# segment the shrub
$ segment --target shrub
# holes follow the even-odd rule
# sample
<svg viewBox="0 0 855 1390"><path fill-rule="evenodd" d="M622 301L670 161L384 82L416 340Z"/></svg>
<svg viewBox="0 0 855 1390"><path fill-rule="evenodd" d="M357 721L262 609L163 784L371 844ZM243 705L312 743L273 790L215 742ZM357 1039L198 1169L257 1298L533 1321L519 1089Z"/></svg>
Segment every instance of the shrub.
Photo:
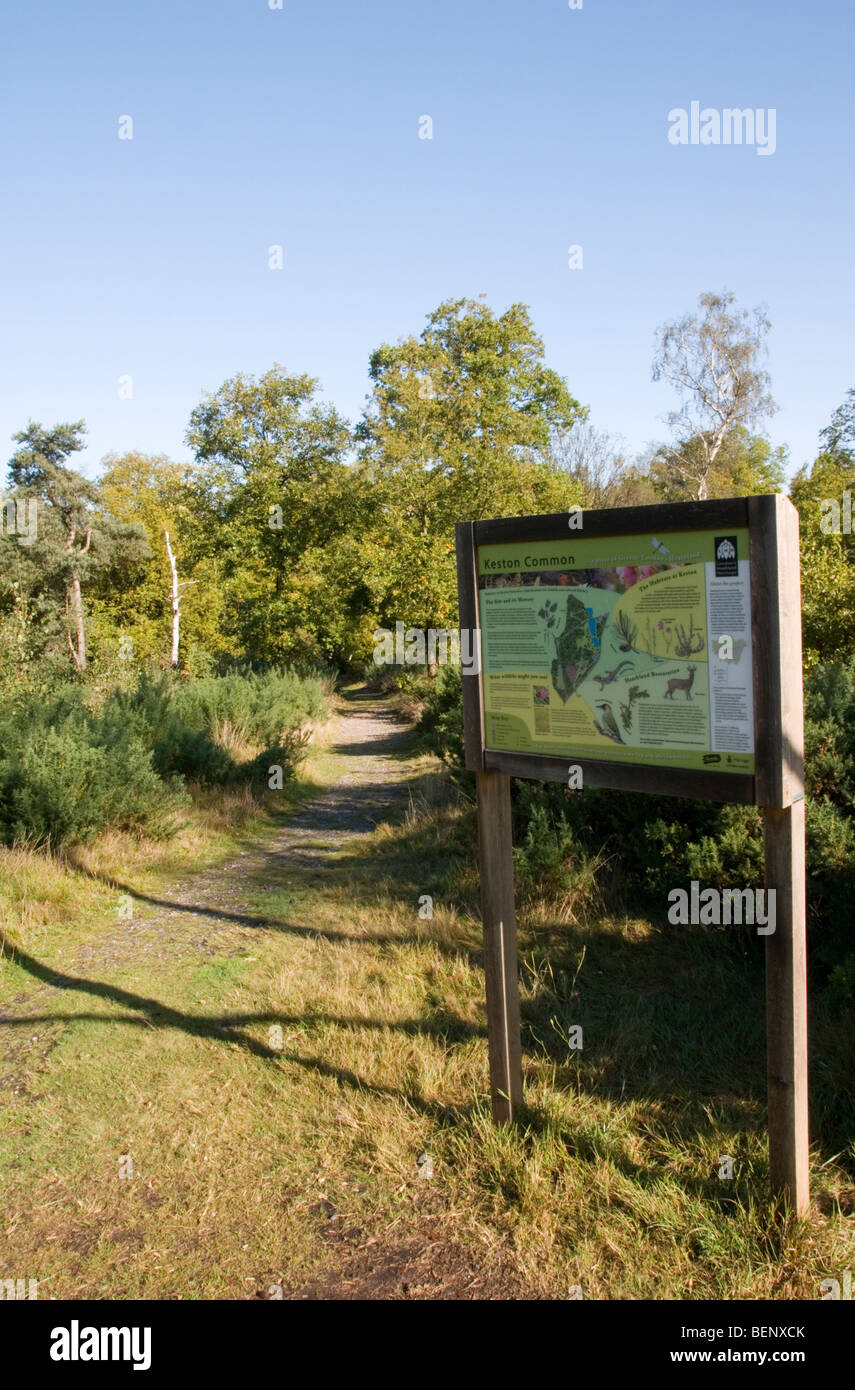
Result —
<svg viewBox="0 0 855 1390"><path fill-rule="evenodd" d="M461 672L459 666L447 665L441 667L423 697L423 709L419 726L425 736L428 746L442 758L452 770L459 774L464 768L463 733L463 718L461 696Z"/></svg>
<svg viewBox="0 0 855 1390"><path fill-rule="evenodd" d="M247 745L273 745L284 734L322 716L325 711L324 687L321 677L303 676L287 671L273 669L258 673L246 669L219 676L209 676L180 687L174 697L174 708L183 726L198 731L205 730L220 741L225 734L233 742Z"/></svg>
<svg viewBox="0 0 855 1390"><path fill-rule="evenodd" d="M645 902L651 911L664 914L668 891L693 879L718 888L759 884L763 876L762 816L758 808L595 790L573 793L558 784L514 780L512 784L518 880L524 893L542 878L558 888L579 873L584 859L617 862L622 896ZM808 904L811 957L829 973L837 989L851 992L855 974L855 950L851 945L850 907L855 891L855 658L845 665L816 667L805 683ZM463 766L462 717L459 668L443 667L426 698L421 725L430 746L460 774Z"/></svg>
<svg viewBox="0 0 855 1390"><path fill-rule="evenodd" d="M246 669L210 676L178 685L167 676L156 682L142 675L132 692L113 691L105 702L101 718L136 733L152 752L155 769L163 776L178 775L203 786L224 785L245 776L256 781L256 761L283 762L292 771L305 743L298 736L299 729L325 712L324 684L320 675L301 676L291 671L270 670L260 673ZM282 757L273 756L278 749Z"/></svg>
<svg viewBox="0 0 855 1390"><path fill-rule="evenodd" d="M283 776L283 783L292 777L297 765L305 753L308 738L297 730L282 735L281 739L265 749L245 767L246 774L252 782L262 790L268 787L271 767L281 767Z"/></svg>
<svg viewBox="0 0 855 1390"><path fill-rule="evenodd" d="M106 825L133 830L158 819L163 799L163 785L152 765L150 753L137 737L111 738L94 722L73 712L63 720L46 726L37 721L22 729L10 720L3 725L3 750L0 759L0 833L6 842L50 842L56 845L89 839ZM10 735L17 733L16 743L10 747Z"/></svg>
<svg viewBox="0 0 855 1390"><path fill-rule="evenodd" d="M101 701L82 685L59 687L48 700L24 693L8 705L0 723L0 839L8 842L50 842L56 846L88 840L103 828L138 829L144 826L149 834L166 834L169 810L185 797L183 780L210 787L244 779L266 785L270 764L282 765L284 777L291 776L305 748L304 726L326 710L322 677L273 670L261 673L236 672L179 685L171 675L155 679L140 674L134 689L113 689Z"/></svg>

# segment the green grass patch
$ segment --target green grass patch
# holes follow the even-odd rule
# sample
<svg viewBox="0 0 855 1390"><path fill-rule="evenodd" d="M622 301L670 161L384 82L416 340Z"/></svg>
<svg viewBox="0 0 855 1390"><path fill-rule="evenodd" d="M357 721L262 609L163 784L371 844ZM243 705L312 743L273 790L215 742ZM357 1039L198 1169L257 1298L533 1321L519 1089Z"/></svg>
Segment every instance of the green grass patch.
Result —
<svg viewBox="0 0 855 1390"><path fill-rule="evenodd" d="M829 1111L813 1126L814 1208L805 1222L786 1217L768 1200L761 974L757 962L724 934L667 931L640 918L585 915L584 902L527 897L519 911L526 1108L518 1128L498 1130L489 1116L482 954L475 904L471 810L432 761L411 753L407 759L410 795L378 830L336 843L330 874L283 852L263 854L270 837L249 821L228 852L247 851L240 874L223 880L222 918L182 919L150 941L142 918L139 956L76 969L87 989L64 988L36 1001L14 1036L20 1085L2 1089L3 1276L38 1277L54 1297L267 1298L271 1288L323 1297L565 1297L579 1283L586 1298L818 1298L821 1281L853 1266L852 1154L831 1145ZM815 1092L822 1099L845 1064L822 1001L813 1014L829 1032L814 1052ZM582 1025L584 1047L570 1050L567 1030ZM433 917L419 917L419 899L433 897ZM733 1158L733 1179L718 1177L724 1155ZM421 1178L423 1154L433 1161L433 1178ZM79 945L97 939L81 923Z"/></svg>

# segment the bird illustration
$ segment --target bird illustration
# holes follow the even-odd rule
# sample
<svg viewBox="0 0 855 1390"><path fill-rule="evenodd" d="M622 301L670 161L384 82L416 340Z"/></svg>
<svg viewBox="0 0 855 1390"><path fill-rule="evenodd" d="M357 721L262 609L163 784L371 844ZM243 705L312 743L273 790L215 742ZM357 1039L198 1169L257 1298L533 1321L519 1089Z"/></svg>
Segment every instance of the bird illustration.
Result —
<svg viewBox="0 0 855 1390"><path fill-rule="evenodd" d="M610 738L619 744L623 744L616 720L613 714L610 702L604 701L597 701L594 706L601 711L600 722L594 721L598 731L604 736Z"/></svg>

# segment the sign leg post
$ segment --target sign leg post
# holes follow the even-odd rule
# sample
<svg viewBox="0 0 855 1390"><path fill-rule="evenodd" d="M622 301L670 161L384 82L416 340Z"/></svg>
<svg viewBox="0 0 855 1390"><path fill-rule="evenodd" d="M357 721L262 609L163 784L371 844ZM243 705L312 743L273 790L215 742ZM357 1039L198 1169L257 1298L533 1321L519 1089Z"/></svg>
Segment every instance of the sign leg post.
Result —
<svg viewBox="0 0 855 1390"><path fill-rule="evenodd" d="M522 1102L522 1080L518 969L512 852L510 777L501 773L480 772L476 774L477 792L481 906L483 930L490 1079L493 1117L497 1124L513 1122L515 1108Z"/></svg>
<svg viewBox="0 0 855 1390"><path fill-rule="evenodd" d="M765 873L766 887L776 889L775 931L766 938L767 1080L770 1180L773 1193L781 1195L800 1217L806 1213L810 1204L809 1179L805 898L805 802L803 798L783 809L764 809Z"/></svg>

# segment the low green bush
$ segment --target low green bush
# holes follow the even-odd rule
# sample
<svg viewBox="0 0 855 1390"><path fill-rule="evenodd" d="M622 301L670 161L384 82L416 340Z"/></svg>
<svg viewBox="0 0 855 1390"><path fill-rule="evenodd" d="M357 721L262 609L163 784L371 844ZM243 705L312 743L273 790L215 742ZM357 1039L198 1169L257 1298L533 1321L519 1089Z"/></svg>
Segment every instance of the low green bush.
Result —
<svg viewBox="0 0 855 1390"><path fill-rule="evenodd" d="M159 821L165 787L153 766L150 752L134 734L117 738L116 731L102 726L81 706L58 715L56 708L19 710L4 720L0 733L0 837L8 843L20 842L61 844L86 841L106 826L130 830Z"/></svg>
<svg viewBox="0 0 855 1390"><path fill-rule="evenodd" d="M600 860L601 887L611 886L615 908L632 903L664 916L669 890L695 879L718 888L758 885L763 877L762 814L757 808L598 790L573 792L561 785L514 780L512 786L518 882L524 894L545 878L556 887L579 874L582 857ZM816 667L805 680L808 905L811 957L841 990L851 994L855 985L855 949L849 924L855 887L855 658L846 665ZM421 724L427 743L463 778L463 733L459 668L444 667L426 696Z"/></svg>
<svg viewBox="0 0 855 1390"><path fill-rule="evenodd" d="M104 828L145 829L150 834L165 833L169 809L183 800L185 781L209 787L245 780L267 786L270 765L281 766L285 783L305 751L304 726L325 714L325 683L321 676L272 669L261 673L243 670L179 684L173 676L140 676L134 689L114 689L96 703L84 685L58 687L49 698L22 695L8 704L0 717L0 839L7 843L21 842L62 844L85 842Z"/></svg>
<svg viewBox="0 0 855 1390"><path fill-rule="evenodd" d="M246 744L274 745L282 735L322 716L325 710L323 683L319 677L297 675L289 671L273 670L259 672L243 669L220 676L208 676L179 687L174 697L174 709L184 727L198 731L206 730L213 735L227 731L234 738Z"/></svg>
<svg viewBox="0 0 855 1390"><path fill-rule="evenodd" d="M461 698L461 672L459 666L447 665L439 668L437 675L423 695L423 710L420 721L420 727L430 748L445 761L454 773L459 775L464 767L463 734L463 718Z"/></svg>

